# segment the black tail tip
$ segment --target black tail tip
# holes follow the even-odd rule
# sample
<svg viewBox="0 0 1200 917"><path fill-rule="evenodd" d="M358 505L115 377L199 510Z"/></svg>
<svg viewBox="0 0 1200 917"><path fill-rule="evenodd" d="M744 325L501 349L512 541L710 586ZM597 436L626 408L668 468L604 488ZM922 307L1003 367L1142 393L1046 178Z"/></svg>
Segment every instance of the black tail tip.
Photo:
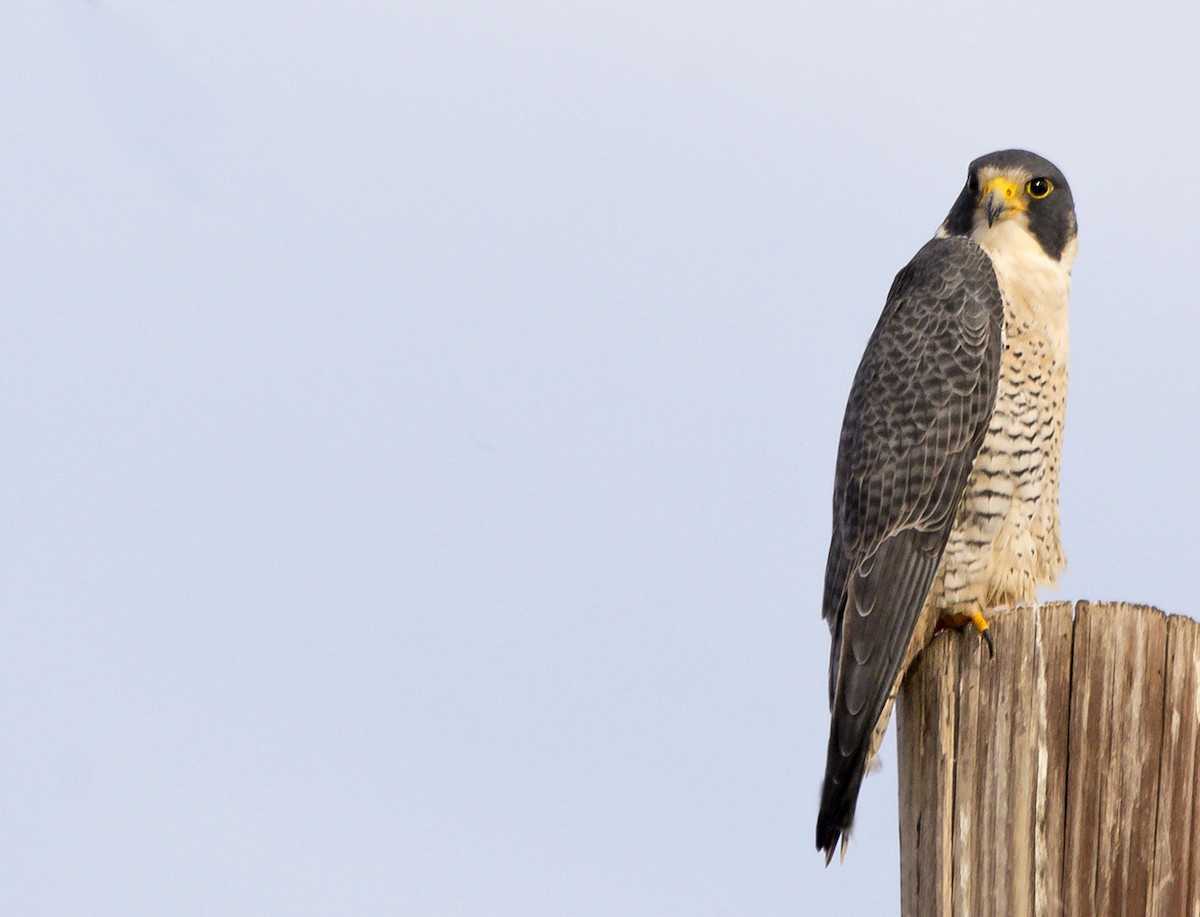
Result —
<svg viewBox="0 0 1200 917"><path fill-rule="evenodd" d="M816 838L816 846L818 850L824 853L826 868L830 864L838 845L839 840L843 838L844 828L837 826L829 819L823 816L818 819Z"/></svg>
<svg viewBox="0 0 1200 917"><path fill-rule="evenodd" d="M839 748L834 744L835 738L832 734L829 755L819 808L816 829L816 847L825 853L826 865L830 863L840 842L843 858L849 832L854 819L859 791L864 774L866 759L866 738L849 757L842 755Z"/></svg>

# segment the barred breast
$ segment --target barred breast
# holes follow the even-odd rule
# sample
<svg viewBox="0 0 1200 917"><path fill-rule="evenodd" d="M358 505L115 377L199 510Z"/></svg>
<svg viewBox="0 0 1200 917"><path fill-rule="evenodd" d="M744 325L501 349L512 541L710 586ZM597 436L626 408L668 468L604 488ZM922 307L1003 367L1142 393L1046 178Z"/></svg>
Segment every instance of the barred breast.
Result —
<svg viewBox="0 0 1200 917"><path fill-rule="evenodd" d="M1005 305L1005 337L997 402L988 433L972 469L940 567L929 596L929 604L941 613L977 602L981 610L1035 602L1039 585L1053 586L1065 565L1059 522L1059 478L1065 411L1068 354L1067 309L1073 251L1056 263L1039 251L1023 251L1007 246L1003 255L991 252Z"/></svg>

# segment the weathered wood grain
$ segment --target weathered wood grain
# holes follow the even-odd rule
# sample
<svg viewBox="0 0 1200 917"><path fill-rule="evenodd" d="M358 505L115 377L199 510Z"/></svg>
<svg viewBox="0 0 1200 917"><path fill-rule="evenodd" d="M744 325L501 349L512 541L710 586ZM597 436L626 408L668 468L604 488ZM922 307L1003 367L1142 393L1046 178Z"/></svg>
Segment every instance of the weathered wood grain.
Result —
<svg viewBox="0 0 1200 917"><path fill-rule="evenodd" d="M1010 915L1200 915L1200 624L1146 607L1123 604L1055 603L994 614L991 619L997 653L993 661L972 633L941 633L914 663L902 687L897 709L899 754L902 913L911 917Z"/></svg>
<svg viewBox="0 0 1200 917"><path fill-rule="evenodd" d="M1199 916L1200 912L1200 857L1197 770L1200 765L1200 628L1187 619L1172 617L1167 621L1167 658L1165 711L1155 841L1153 851L1155 856L1150 914L1154 917Z"/></svg>
<svg viewBox="0 0 1200 917"><path fill-rule="evenodd" d="M928 702L919 703L899 701L897 707L898 732L898 772L901 812L911 812L913 817L900 820L900 849L911 851L911 856L902 856L902 913L946 917L952 914L951 896L953 871L952 852L952 824L954 797L953 761L958 655L952 641L938 639L914 662L902 686L901 694L910 693Z"/></svg>
<svg viewBox="0 0 1200 917"><path fill-rule="evenodd" d="M1064 899L1061 854L1064 845L1067 792L1066 778L1069 749L1069 718L1063 713L1070 708L1073 626L1073 609L1069 602L1043 604L1035 617L1037 649L1034 660L1034 687L1040 742L1036 761L1038 772L1035 806L1035 868L1034 913L1039 917L1064 914Z"/></svg>
<svg viewBox="0 0 1200 917"><path fill-rule="evenodd" d="M1154 609L1123 604L1102 606L1080 603L1076 610L1069 759L1067 833L1064 862L1066 913L1145 914L1148 906L1161 752L1166 632L1166 616Z"/></svg>

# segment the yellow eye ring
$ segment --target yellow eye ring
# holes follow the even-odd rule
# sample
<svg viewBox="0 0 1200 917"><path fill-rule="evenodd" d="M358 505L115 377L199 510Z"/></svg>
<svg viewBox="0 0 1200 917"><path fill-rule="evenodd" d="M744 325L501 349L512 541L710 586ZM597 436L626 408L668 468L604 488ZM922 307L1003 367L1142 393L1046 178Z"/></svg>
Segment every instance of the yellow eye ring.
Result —
<svg viewBox="0 0 1200 917"><path fill-rule="evenodd" d="M1026 191L1029 196L1034 199L1042 199L1048 196L1053 190L1054 186L1051 180L1043 177L1039 177L1028 182L1026 186Z"/></svg>

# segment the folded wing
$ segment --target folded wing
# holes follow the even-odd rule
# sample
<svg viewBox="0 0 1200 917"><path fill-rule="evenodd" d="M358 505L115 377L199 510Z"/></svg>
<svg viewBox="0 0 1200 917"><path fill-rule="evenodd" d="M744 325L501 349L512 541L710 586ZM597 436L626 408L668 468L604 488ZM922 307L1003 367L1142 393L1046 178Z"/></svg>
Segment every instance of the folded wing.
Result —
<svg viewBox="0 0 1200 917"><path fill-rule="evenodd" d="M1002 344L1003 304L990 259L972 240L958 237L929 241L897 277L856 374L843 422L835 480L833 531L826 574L823 611L832 633L829 692L832 713L826 772L816 843L830 857L839 837L849 828L866 764L870 739L893 687L947 541L969 475L995 409Z"/></svg>

